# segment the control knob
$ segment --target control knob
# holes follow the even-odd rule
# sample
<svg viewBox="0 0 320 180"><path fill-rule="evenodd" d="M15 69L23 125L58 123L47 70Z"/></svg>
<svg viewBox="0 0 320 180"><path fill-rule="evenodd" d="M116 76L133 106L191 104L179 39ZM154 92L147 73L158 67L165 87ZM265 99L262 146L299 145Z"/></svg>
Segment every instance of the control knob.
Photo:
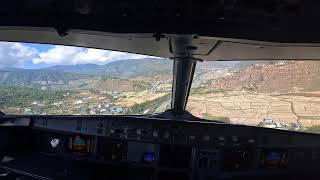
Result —
<svg viewBox="0 0 320 180"><path fill-rule="evenodd" d="M159 136L159 132L157 130L153 131L153 135L152 133L153 137L158 138Z"/></svg>
<svg viewBox="0 0 320 180"><path fill-rule="evenodd" d="M170 135L169 131L165 131L163 135L163 138L167 139L171 136Z"/></svg>
<svg viewBox="0 0 320 180"><path fill-rule="evenodd" d="M197 138L193 135L190 135L189 138L191 140L195 140Z"/></svg>
<svg viewBox="0 0 320 180"><path fill-rule="evenodd" d="M148 134L147 130L141 129L137 129L136 131L137 135L142 136L144 136Z"/></svg>
<svg viewBox="0 0 320 180"><path fill-rule="evenodd" d="M210 136L208 135L204 135L202 138L203 141L209 141L210 140Z"/></svg>
<svg viewBox="0 0 320 180"><path fill-rule="evenodd" d="M142 135L142 129L137 129L136 131L137 135Z"/></svg>

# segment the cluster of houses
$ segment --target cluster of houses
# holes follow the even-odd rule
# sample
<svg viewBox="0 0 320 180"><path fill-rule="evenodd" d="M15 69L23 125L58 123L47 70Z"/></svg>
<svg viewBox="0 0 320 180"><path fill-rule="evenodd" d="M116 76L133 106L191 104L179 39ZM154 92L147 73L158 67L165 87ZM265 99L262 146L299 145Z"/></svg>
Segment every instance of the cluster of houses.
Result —
<svg viewBox="0 0 320 180"><path fill-rule="evenodd" d="M101 105L95 106L97 107L92 107L89 113L91 115L102 115L106 114L104 115L113 114L123 114L127 112L127 109L125 108L123 108L112 103L108 103L110 104ZM83 114L87 114L87 112L83 112Z"/></svg>
<svg viewBox="0 0 320 180"><path fill-rule="evenodd" d="M288 130L290 129L299 130L299 126L293 123L288 124L286 123L279 122L274 120L270 117L268 116L263 119L262 126L264 127L277 129Z"/></svg>
<svg viewBox="0 0 320 180"><path fill-rule="evenodd" d="M84 114L96 115L101 114L124 114L129 110L126 108L124 108L113 103L113 100L117 100L124 97L121 93L117 92L108 92L107 94L113 98L111 100L106 97L102 96L91 95L85 91L81 93L83 97L70 101L58 101L48 104L47 102L35 101L31 103L30 107L23 108L24 114L30 114L28 115L37 114L46 114L51 112L46 112L46 106L54 106L60 110L56 113L63 112L63 113Z"/></svg>
<svg viewBox="0 0 320 180"><path fill-rule="evenodd" d="M87 95L87 96L80 99L74 101L75 109L80 109L80 114L100 115L115 114L122 114L126 113L126 109L120 106L115 105L111 100L105 97L100 97L88 96L90 94L87 92L83 92L83 95ZM116 91L112 92L102 92L107 94L112 97L113 100L118 100L125 97L124 96L124 95ZM88 105L86 102L90 101L94 101L94 100L98 101L92 105ZM89 113L88 111L89 108Z"/></svg>
<svg viewBox="0 0 320 180"><path fill-rule="evenodd" d="M165 81L155 81L151 84L151 88L147 90L150 92L155 93L153 94L164 92L169 92L171 91L172 83L171 81L167 80Z"/></svg>

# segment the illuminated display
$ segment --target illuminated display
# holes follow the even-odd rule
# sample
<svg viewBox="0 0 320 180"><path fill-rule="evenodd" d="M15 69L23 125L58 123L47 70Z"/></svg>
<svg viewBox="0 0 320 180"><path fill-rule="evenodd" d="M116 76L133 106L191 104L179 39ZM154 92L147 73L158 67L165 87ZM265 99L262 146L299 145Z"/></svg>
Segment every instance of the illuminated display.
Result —
<svg viewBox="0 0 320 180"><path fill-rule="evenodd" d="M147 152L149 153L145 153L143 156L143 160L146 162L154 162L156 158L155 159L155 154L151 152Z"/></svg>
<svg viewBox="0 0 320 180"><path fill-rule="evenodd" d="M262 166L266 168L282 168L286 166L287 162L287 153L286 151L278 150L271 150L269 151L265 151L263 154L261 161Z"/></svg>
<svg viewBox="0 0 320 180"><path fill-rule="evenodd" d="M74 137L70 137L69 140L69 149L76 153L86 153L90 152L90 150L91 140L89 138L85 138L80 136L76 136Z"/></svg>

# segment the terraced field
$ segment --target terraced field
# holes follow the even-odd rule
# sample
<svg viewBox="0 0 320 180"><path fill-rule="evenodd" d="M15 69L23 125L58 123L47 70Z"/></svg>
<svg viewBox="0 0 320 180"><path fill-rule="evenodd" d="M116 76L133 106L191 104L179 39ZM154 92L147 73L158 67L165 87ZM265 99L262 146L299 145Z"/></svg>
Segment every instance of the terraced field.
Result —
<svg viewBox="0 0 320 180"><path fill-rule="evenodd" d="M226 92L202 93L194 93L190 96L187 108L194 115L202 118L204 114L216 117L225 117L229 118L230 122L237 124L256 125L263 121L264 117L271 117L275 121L289 124L293 123L301 127L308 127L316 125L320 125L320 97L312 96L313 97L298 95L283 95L267 94L255 93L244 91L226 91Z"/></svg>

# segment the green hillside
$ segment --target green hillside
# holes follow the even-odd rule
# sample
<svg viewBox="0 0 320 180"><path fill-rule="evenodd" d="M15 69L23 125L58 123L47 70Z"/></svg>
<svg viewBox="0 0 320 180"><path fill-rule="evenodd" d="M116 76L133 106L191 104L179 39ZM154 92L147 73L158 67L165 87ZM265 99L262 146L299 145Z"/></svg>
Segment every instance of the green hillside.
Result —
<svg viewBox="0 0 320 180"><path fill-rule="evenodd" d="M9 106L24 106L29 104L36 100L39 101L44 101L51 102L59 100L64 98L64 94L68 93L70 91L45 90L41 90L33 88L28 87L8 86L0 86L0 107Z"/></svg>

